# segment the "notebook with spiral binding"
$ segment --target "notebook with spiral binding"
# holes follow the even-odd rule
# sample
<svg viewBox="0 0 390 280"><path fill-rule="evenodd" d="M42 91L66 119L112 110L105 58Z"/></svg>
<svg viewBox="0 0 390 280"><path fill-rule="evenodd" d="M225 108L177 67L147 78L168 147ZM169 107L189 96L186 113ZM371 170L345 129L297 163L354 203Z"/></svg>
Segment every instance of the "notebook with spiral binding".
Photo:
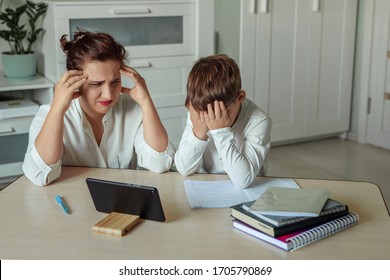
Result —
<svg viewBox="0 0 390 280"><path fill-rule="evenodd" d="M304 230L297 231L292 233L277 237L273 237L246 224L242 222L237 220L233 220L233 227L241 231L274 245L287 251L292 251L300 248L322 239L333 234L348 228L356 224L359 220L359 216L355 213L350 212L350 213L346 215L316 227Z"/></svg>

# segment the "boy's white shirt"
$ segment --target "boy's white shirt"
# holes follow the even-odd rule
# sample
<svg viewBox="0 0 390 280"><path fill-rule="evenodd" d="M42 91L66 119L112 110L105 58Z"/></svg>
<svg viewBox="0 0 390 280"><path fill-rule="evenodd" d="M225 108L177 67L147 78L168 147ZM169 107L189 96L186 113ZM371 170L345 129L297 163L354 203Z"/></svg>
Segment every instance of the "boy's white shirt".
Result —
<svg viewBox="0 0 390 280"><path fill-rule="evenodd" d="M58 162L49 166L43 161L36 149L34 142L41 129L45 119L50 109L50 105L42 105L32 122L29 134L29 142L23 165L23 170L25 174L34 184L43 186L48 184L60 176L62 165L95 167L112 168L135 168L137 165L155 172L160 173L169 170L173 162L174 152L174 147L170 142L165 152L160 153L148 146L143 137L142 114L140 107L129 97L122 94L118 101L110 111L103 117L104 131L100 145L98 145L91 127L79 103L78 99L72 101L71 105L64 117L64 151L62 159Z"/></svg>
<svg viewBox="0 0 390 280"><path fill-rule="evenodd" d="M209 131L207 141L200 140L194 135L192 123L188 112L186 125L177 151L175 155L175 163L177 171L185 176L195 173L203 173L228 174L234 185L239 188L245 188L250 185L256 176L266 174L267 156L270 149L270 142L271 120L267 115L250 100L247 99L243 101L240 113L236 121L232 127L223 128Z"/></svg>

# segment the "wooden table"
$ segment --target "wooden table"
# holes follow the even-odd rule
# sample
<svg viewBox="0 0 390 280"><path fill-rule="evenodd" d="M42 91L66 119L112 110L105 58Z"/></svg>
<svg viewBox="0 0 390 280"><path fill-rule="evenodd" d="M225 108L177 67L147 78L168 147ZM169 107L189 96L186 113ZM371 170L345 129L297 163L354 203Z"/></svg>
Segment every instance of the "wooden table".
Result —
<svg viewBox="0 0 390 280"><path fill-rule="evenodd" d="M371 183L362 182L297 179L297 183L304 188L324 188L332 191L331 197L347 204L350 210L359 214L360 222L355 226L293 252L287 252L232 228L230 208L212 209L191 209L182 183L186 178L174 172L157 174L146 171L69 167L63 167L62 177L47 187L35 187L24 175L0 192L0 259L143 259L180 259L184 260L197 259L266 259L270 260L279 259L390 259L390 221L388 212L378 187ZM92 226L108 214L96 212L85 181L87 177L141 184L158 187L167 220L163 222L144 221L124 237L116 237L92 232ZM64 197L72 211L72 215L65 215L55 201L57 193ZM188 178L196 180L225 180L228 176L196 174Z"/></svg>

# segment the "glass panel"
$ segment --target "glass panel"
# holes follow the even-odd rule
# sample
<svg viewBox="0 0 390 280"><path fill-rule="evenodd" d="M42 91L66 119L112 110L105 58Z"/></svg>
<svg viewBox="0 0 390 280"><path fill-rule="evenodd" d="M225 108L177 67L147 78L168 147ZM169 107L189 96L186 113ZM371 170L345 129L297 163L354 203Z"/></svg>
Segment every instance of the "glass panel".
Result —
<svg viewBox="0 0 390 280"><path fill-rule="evenodd" d="M21 162L24 160L24 156L27 149L28 141L28 134L17 134L19 135L0 136L0 164L5 164L17 162Z"/></svg>
<svg viewBox="0 0 390 280"><path fill-rule="evenodd" d="M164 44L178 44L183 43L183 16L170 16L168 17L144 17L122 18L109 18L87 19L70 19L70 30L71 38L73 38L73 34L78 28L90 31L95 31L108 33L125 46L153 45Z"/></svg>

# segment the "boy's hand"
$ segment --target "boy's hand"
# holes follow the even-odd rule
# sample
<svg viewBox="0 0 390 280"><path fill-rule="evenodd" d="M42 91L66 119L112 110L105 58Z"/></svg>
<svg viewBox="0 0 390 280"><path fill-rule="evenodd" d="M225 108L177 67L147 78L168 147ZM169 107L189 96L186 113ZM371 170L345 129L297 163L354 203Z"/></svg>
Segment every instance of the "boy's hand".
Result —
<svg viewBox="0 0 390 280"><path fill-rule="evenodd" d="M214 109L212 104L208 104L207 107L208 111L206 112L202 112L204 116L205 121L209 130L219 129L221 128L230 127L231 123L231 119L225 106L223 102L221 101L214 101Z"/></svg>
<svg viewBox="0 0 390 280"><path fill-rule="evenodd" d="M193 107L191 103L187 106L189 111L191 121L193 125L193 132L195 136L201 140L207 141L208 137L207 133L209 129L207 126L204 118L202 112L197 112Z"/></svg>

